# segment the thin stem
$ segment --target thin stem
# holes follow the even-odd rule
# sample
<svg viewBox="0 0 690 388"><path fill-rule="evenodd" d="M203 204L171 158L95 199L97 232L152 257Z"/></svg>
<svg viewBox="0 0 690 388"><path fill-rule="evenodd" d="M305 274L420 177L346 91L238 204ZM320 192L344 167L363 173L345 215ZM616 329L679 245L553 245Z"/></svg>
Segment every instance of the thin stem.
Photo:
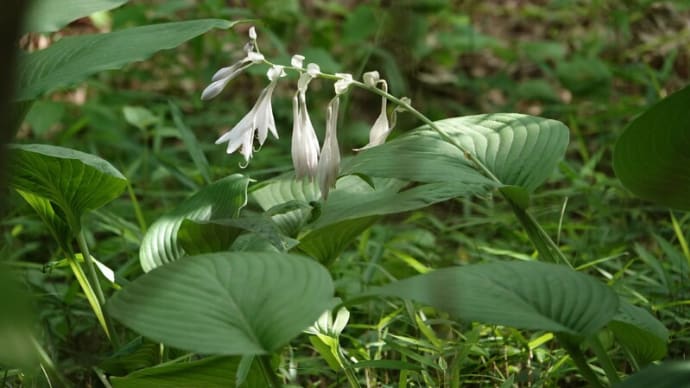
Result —
<svg viewBox="0 0 690 388"><path fill-rule="evenodd" d="M267 385L272 388L281 388L282 384L273 370L270 359L270 355L265 355L257 357L259 364L261 370L267 382Z"/></svg>
<svg viewBox="0 0 690 388"><path fill-rule="evenodd" d="M129 181L127 181L127 186L128 194L133 205L135 216L139 225L141 231L144 233L147 231L147 225L140 206L133 189Z"/></svg>
<svg viewBox="0 0 690 388"><path fill-rule="evenodd" d="M427 125L433 130L444 140L459 149L467 159L473 163L486 177L497 183L501 183L499 179L479 160L461 144L444 130L437 126L433 121L417 110L408 102L394 96L386 91L353 79L351 84L360 88L379 95L410 112L414 116ZM319 73L318 77L325 79L337 81L342 78L333 74ZM283 70L291 70L301 73L305 71L304 69L291 66L283 66ZM264 63L271 66L276 65L264 58Z"/></svg>
<svg viewBox="0 0 690 388"><path fill-rule="evenodd" d="M444 130L439 127L431 120L413 107L407 102L394 96L386 91L375 87L370 86L358 81L353 81L352 84L386 98L390 101L408 111L414 116L429 126L433 130L438 133L440 137L460 150L466 158L472 162L486 177L497 183L501 183L499 179L479 160L461 144Z"/></svg>
<svg viewBox="0 0 690 388"><path fill-rule="evenodd" d="M604 388L596 375L588 364L584 356L577 343L575 343L568 337L562 334L557 334L555 335L560 343L568 353L585 380L587 380L590 386L596 388Z"/></svg>
<svg viewBox="0 0 690 388"><path fill-rule="evenodd" d="M594 335L589 340L590 345L600 363L606 374L609 380L609 383L614 384L620 382L620 378L610 357L604 348L598 336Z"/></svg>
<svg viewBox="0 0 690 388"><path fill-rule="evenodd" d="M83 228L77 236L77 241L83 257L83 259L86 264L88 277L90 282L95 290L96 295L101 306L105 305L105 297L100 284L90 252L85 238Z"/></svg>

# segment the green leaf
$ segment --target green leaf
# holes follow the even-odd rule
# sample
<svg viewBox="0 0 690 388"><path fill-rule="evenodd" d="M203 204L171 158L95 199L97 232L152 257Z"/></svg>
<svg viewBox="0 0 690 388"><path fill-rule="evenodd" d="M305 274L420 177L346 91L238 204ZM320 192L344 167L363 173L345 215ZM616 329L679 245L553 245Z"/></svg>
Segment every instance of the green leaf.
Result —
<svg viewBox="0 0 690 388"><path fill-rule="evenodd" d="M96 209L118 197L124 190L127 183L125 177L108 162L96 156L66 148L47 145L11 145L11 162L12 173L10 184L16 189L44 198L57 206L64 216L65 220L75 234L80 230L81 216L88 210Z"/></svg>
<svg viewBox="0 0 690 388"><path fill-rule="evenodd" d="M488 189L497 184L522 187L528 191L533 191L548 178L564 155L568 142L569 136L567 127L558 121L539 117L510 113L501 113L459 117L434 122L444 130L487 168L500 182L493 182L483 175L458 148L440 138L437 133L429 129L423 129L401 137L377 147L363 151L344 167L344 173L363 173L371 176L390 177L422 182L454 182L458 184L483 185Z"/></svg>
<svg viewBox="0 0 690 388"><path fill-rule="evenodd" d="M244 232L254 233L268 241L279 251L286 252L295 246L298 242L282 235L276 225L268 217L258 216L244 217L234 219L216 219L208 221L194 221L185 219L182 224L178 233L178 240L185 251L189 254L209 253L228 250L239 235Z"/></svg>
<svg viewBox="0 0 690 388"><path fill-rule="evenodd" d="M153 367L134 372L124 377L112 377L111 381L114 388L179 388L216 387L220 388L235 387L235 377L240 361L240 357L208 357L200 360ZM265 380L258 366L253 365L248 374L244 386L249 387L265 386Z"/></svg>
<svg viewBox="0 0 690 388"><path fill-rule="evenodd" d="M142 337L138 337L119 349L112 355L101 362L98 366L110 375L123 375L141 369L156 365L160 361L161 351L160 344L147 341Z"/></svg>
<svg viewBox="0 0 690 388"><path fill-rule="evenodd" d="M373 295L402 297L427 304L463 320L505 325L524 329L545 330L587 336L595 333L610 321L618 307L619 298L610 288L593 278L562 265L538 262L500 262L442 269L395 282L371 291Z"/></svg>
<svg viewBox="0 0 690 388"><path fill-rule="evenodd" d="M322 228L311 231L301 238L299 245L299 249L320 261L325 263L329 262L339 256L351 242L365 230L378 220L379 216L371 216L347 220L326 226Z"/></svg>
<svg viewBox="0 0 690 388"><path fill-rule="evenodd" d="M642 198L657 202L665 206L686 210L690 210L690 140L690 85L664 99L647 110L628 125L615 146L613 165L616 174L623 184L635 194Z"/></svg>
<svg viewBox="0 0 690 388"><path fill-rule="evenodd" d="M196 221L184 219L180 226L177 236L177 241L186 254L191 255L224 251L228 250L237 237L242 233L243 229L227 227L213 222Z"/></svg>
<svg viewBox="0 0 690 388"><path fill-rule="evenodd" d="M404 212L421 208L459 196L484 192L484 185L460 184L450 182L422 184L408 189L409 183L396 179L376 179L368 182L358 176L345 176L338 180L336 187L331 193L327 201L316 201L318 194L315 184L296 181L289 174L269 182L253 192L254 197L263 209L269 211L290 204L306 204L301 207L285 207L285 211L273 216L273 219L282 229L296 235L302 230L300 249L323 262L330 261L342 252L350 242L375 221L377 216ZM311 209L306 208L308 202Z"/></svg>
<svg viewBox="0 0 690 388"><path fill-rule="evenodd" d="M143 107L135 106L124 106L122 109L123 114L126 122L136 127L142 131L146 131L148 127L161 123L161 119L149 110Z"/></svg>
<svg viewBox="0 0 690 388"><path fill-rule="evenodd" d="M189 257L161 267L144 275L128 285L108 302L107 308L114 318L140 334L173 347L205 354L237 355L264 354L276 351L314 322L331 304L334 290L332 281L326 269L314 261L300 256L277 253L247 252L226 252Z"/></svg>
<svg viewBox="0 0 690 388"><path fill-rule="evenodd" d="M615 388L647 388L651 387L658 388L685 388L690 387L690 362L684 361L671 361L656 365L650 366L631 376L620 384L615 385Z"/></svg>
<svg viewBox="0 0 690 388"><path fill-rule="evenodd" d="M189 21L158 24L131 28L103 34L83 35L63 38L46 49L20 56L20 73L16 100L20 101L34 99L46 92L78 82L92 74L108 70L118 69L131 62L142 61L158 51L175 47L214 28L228 29L237 23L218 19L202 19Z"/></svg>
<svg viewBox="0 0 690 388"><path fill-rule="evenodd" d="M622 299L618 311L609 325L609 326L619 343L620 343L631 352L640 366L646 365L653 361L659 360L666 356L669 333L665 326L648 312L641 308L635 306Z"/></svg>
<svg viewBox="0 0 690 388"><path fill-rule="evenodd" d="M189 198L182 202L172 211L164 215L154 222L144 235L140 249L140 262L143 269L147 272L161 265L175 261L186 254L178 240L178 232L184 220L203 221L222 218L237 217L240 209L246 205L247 199L247 189L249 178L239 174L234 174L217 181L202 189Z"/></svg>
<svg viewBox="0 0 690 388"><path fill-rule="evenodd" d="M56 213L52 203L48 200L37 195L17 189L17 191L28 204L34 209L41 219L54 239L65 252L68 252L68 244L74 236L74 232L69 227L64 219L63 219Z"/></svg>
<svg viewBox="0 0 690 388"><path fill-rule="evenodd" d="M283 233L289 236L296 236L309 217L312 209L310 203L319 199L320 194L317 184L304 180L295 180L293 174L288 174L266 182L260 187L252 191L252 197L264 211L271 215L273 220L280 228Z"/></svg>
<svg viewBox="0 0 690 388"><path fill-rule="evenodd" d="M106 11L120 6L129 0L37 0L32 2L32 5L26 19L24 27L24 32L52 32L57 31L71 22L100 11Z"/></svg>

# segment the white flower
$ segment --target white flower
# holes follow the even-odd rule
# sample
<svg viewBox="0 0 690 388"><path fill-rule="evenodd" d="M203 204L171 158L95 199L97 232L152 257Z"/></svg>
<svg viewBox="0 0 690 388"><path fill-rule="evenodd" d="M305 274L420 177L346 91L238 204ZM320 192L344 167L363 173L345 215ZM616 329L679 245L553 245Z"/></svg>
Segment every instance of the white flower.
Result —
<svg viewBox="0 0 690 388"><path fill-rule="evenodd" d="M217 96L225 87L225 86L241 72L254 64L262 62L265 58L262 54L251 51L242 59L230 66L219 69L212 77L212 83L206 87L202 93L201 98L203 100L208 100Z"/></svg>
<svg viewBox="0 0 690 388"><path fill-rule="evenodd" d="M291 151L296 178L299 179L306 177L312 180L316 175L320 151L318 140L308 113L306 103L305 93L300 91L293 98L293 116L294 118L292 140L292 147Z"/></svg>
<svg viewBox="0 0 690 388"><path fill-rule="evenodd" d="M292 56L291 61L291 66L301 69L303 68L303 62L305 58L303 55L296 54Z"/></svg>
<svg viewBox="0 0 690 388"><path fill-rule="evenodd" d="M353 78L351 74L345 73L337 73L334 75L340 79L335 82L334 86L336 95L340 95L346 92L348 88L353 82Z"/></svg>
<svg viewBox="0 0 690 388"><path fill-rule="evenodd" d="M337 311L335 321L333 318L333 312L329 310L324 311L317 321L303 332L315 335L322 335L334 338L339 337L349 321L350 313L344 306Z"/></svg>
<svg viewBox="0 0 690 388"><path fill-rule="evenodd" d="M382 97L382 102L381 111L370 131L369 138L369 143L362 148L354 149L355 151L359 151L377 146L383 144L388 136L392 131L392 127L389 123L386 110L387 104L387 99L384 97Z"/></svg>
<svg viewBox="0 0 690 388"><path fill-rule="evenodd" d="M320 73L320 68L318 64L313 63L309 63L307 66L307 74L311 75L309 76L315 77L319 75Z"/></svg>
<svg viewBox="0 0 690 388"><path fill-rule="evenodd" d="M334 187L339 173L340 161L340 154L337 136L337 126L339 103L339 96L335 96L328 105L327 114L326 133L317 170L317 178L323 199L327 199L330 188Z"/></svg>
<svg viewBox="0 0 690 388"><path fill-rule="evenodd" d="M371 87L376 87L376 82L378 82L380 78L378 71L371 71L363 74L363 80L365 84Z"/></svg>
<svg viewBox="0 0 690 388"><path fill-rule="evenodd" d="M282 66L274 66L268 70L267 75L271 82L267 87L263 89L253 108L230 130L221 136L215 143L217 144L228 142L227 151L228 154L232 153L239 149L244 158L248 162L252 155L253 149L253 142L256 131L260 146L264 144L269 130L275 138L278 138L275 122L272 110L271 98L276 85L279 78L285 76Z"/></svg>
<svg viewBox="0 0 690 388"><path fill-rule="evenodd" d="M251 41L256 41L257 37L257 35L256 30L254 26L252 26L249 28L248 35Z"/></svg>

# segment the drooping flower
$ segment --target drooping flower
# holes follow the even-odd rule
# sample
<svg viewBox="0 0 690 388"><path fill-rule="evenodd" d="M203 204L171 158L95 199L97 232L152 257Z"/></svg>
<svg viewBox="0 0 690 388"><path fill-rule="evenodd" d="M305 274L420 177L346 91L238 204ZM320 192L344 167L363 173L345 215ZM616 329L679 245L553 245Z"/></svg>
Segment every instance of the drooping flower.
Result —
<svg viewBox="0 0 690 388"><path fill-rule="evenodd" d="M380 76L378 72L379 71L371 71L363 74L363 80L366 85L372 87L376 87L376 83L380 80Z"/></svg>
<svg viewBox="0 0 690 388"><path fill-rule="evenodd" d="M231 154L239 149L244 158L248 162L252 155L255 133L260 145L263 145L267 137L269 130L275 138L278 138L275 122L272 110L271 98L279 78L285 76L283 67L277 65L270 68L267 73L267 76L271 82L267 87L262 90L257 101L251 110L230 130L221 136L215 143L218 144L228 142L227 153Z"/></svg>
<svg viewBox="0 0 690 388"><path fill-rule="evenodd" d="M363 147L353 150L358 151L366 149L371 148L384 143L386 139L391 132L392 128L389 123L386 110L387 104L387 99L384 97L382 97L382 102L381 111L379 115L373 125L370 131L369 136L369 140L368 144Z"/></svg>
<svg viewBox="0 0 690 388"><path fill-rule="evenodd" d="M347 73L337 73L334 75L340 79L335 82L334 86L336 95L340 95L346 92L348 88L353 82L353 78L351 74Z"/></svg>
<svg viewBox="0 0 690 388"><path fill-rule="evenodd" d="M304 56L299 54L296 54L292 56L291 61L291 66L295 67L296 68L302 69L303 65L303 62L305 58Z"/></svg>
<svg viewBox="0 0 690 388"><path fill-rule="evenodd" d="M305 97L303 93L297 93L293 99L293 112L294 118L292 140L292 147L291 151L295 173L297 179L305 178L313 179L316 175L320 151L318 141L314 129L307 111Z"/></svg>
<svg viewBox="0 0 690 388"><path fill-rule="evenodd" d="M328 104L326 120L326 133L317 170L317 178L323 199L326 200L330 189L335 186L339 174L340 162L340 154L337 136L337 127L339 103L339 97L337 94Z"/></svg>
<svg viewBox="0 0 690 388"><path fill-rule="evenodd" d="M201 98L203 100L208 100L217 96L225 87L230 81L247 68L257 63L264 61L264 56L261 54L250 50L244 58L230 66L219 69L212 77L212 83L207 86L202 93Z"/></svg>
<svg viewBox="0 0 690 388"><path fill-rule="evenodd" d="M353 150L355 151L359 151L377 146L383 144L388 136L392 131L394 123L389 123L387 112L387 99L382 96L381 111L370 131L368 144L363 147ZM378 83L382 83L382 89L387 93L387 84L385 80L378 80L378 72L368 72L370 73L365 73L364 78L366 84L373 83L374 87Z"/></svg>
<svg viewBox="0 0 690 388"><path fill-rule="evenodd" d="M319 156L320 153L318 140L315 133L313 125L310 119L306 103L306 92L309 83L313 77L312 73L308 72L302 73L298 81L298 90L293 98L293 130L292 145L291 152L296 176L297 180L306 177L312 180L316 175ZM318 66L316 68L318 72Z"/></svg>

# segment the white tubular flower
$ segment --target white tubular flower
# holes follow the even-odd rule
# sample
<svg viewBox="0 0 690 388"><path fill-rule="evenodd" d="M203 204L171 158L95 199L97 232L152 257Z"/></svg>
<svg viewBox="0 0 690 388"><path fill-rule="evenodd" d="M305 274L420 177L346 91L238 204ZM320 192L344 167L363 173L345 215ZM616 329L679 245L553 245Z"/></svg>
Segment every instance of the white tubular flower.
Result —
<svg viewBox="0 0 690 388"><path fill-rule="evenodd" d="M387 115L387 98L382 97L381 111L370 131L368 144L363 147L358 149L354 149L354 151L359 151L377 146L383 144L388 136L391 132L395 123L390 124ZM384 91L387 91L387 85L385 81L377 81L382 83Z"/></svg>
<svg viewBox="0 0 690 388"><path fill-rule="evenodd" d="M265 58L262 54L251 51L242 59L230 66L219 69L212 77L212 83L206 87L202 93L201 98L203 100L208 100L217 96L225 87L230 81L243 71L254 64L262 62Z"/></svg>
<svg viewBox="0 0 690 388"><path fill-rule="evenodd" d="M339 103L339 96L335 96L330 102L327 109L327 114L326 133L317 170L317 178L323 199L326 200L328 196L330 188L334 187L339 174L340 162L340 154L337 136L337 127Z"/></svg>
<svg viewBox="0 0 690 388"><path fill-rule="evenodd" d="M320 151L318 140L308 113L306 103L305 93L299 91L293 98L293 116L294 118L291 151L295 173L297 179L308 178L312 181L316 175Z"/></svg>
<svg viewBox="0 0 690 388"><path fill-rule="evenodd" d="M291 66L301 69L303 68L303 62L305 58L303 55L296 54L292 56L291 61Z"/></svg>
<svg viewBox="0 0 690 388"><path fill-rule="evenodd" d="M379 71L371 71L363 74L363 82L367 85L371 87L376 87L376 83L380 80L380 76L378 72Z"/></svg>
<svg viewBox="0 0 690 388"><path fill-rule="evenodd" d="M359 151L377 146L384 143L386 139L391 132L392 128L389 123L386 110L387 102L386 98L382 96L382 104L381 111L370 131L369 138L369 143L362 148L354 149L354 151Z"/></svg>
<svg viewBox="0 0 690 388"><path fill-rule="evenodd" d="M257 37L257 35L256 30L254 26L251 26L248 31L248 35L251 41L256 41Z"/></svg>
<svg viewBox="0 0 690 388"><path fill-rule="evenodd" d="M306 70L307 72L310 76L315 77L319 75L320 73L320 68L318 64L313 63L309 63Z"/></svg>
<svg viewBox="0 0 690 388"><path fill-rule="evenodd" d="M334 86L336 95L340 95L346 92L348 88L353 82L353 78L351 74L347 73L337 73L334 75L340 79L335 82Z"/></svg>
<svg viewBox="0 0 690 388"><path fill-rule="evenodd" d="M276 85L279 78L285 75L282 66L275 66L268 70L267 76L271 82L267 87L263 89L253 108L230 130L221 136L215 143L218 144L228 142L227 153L231 154L239 149L247 162L252 158L254 134L258 131L257 137L261 146L265 141L269 131L273 134L275 138L278 138L275 122L272 110L271 98Z"/></svg>

